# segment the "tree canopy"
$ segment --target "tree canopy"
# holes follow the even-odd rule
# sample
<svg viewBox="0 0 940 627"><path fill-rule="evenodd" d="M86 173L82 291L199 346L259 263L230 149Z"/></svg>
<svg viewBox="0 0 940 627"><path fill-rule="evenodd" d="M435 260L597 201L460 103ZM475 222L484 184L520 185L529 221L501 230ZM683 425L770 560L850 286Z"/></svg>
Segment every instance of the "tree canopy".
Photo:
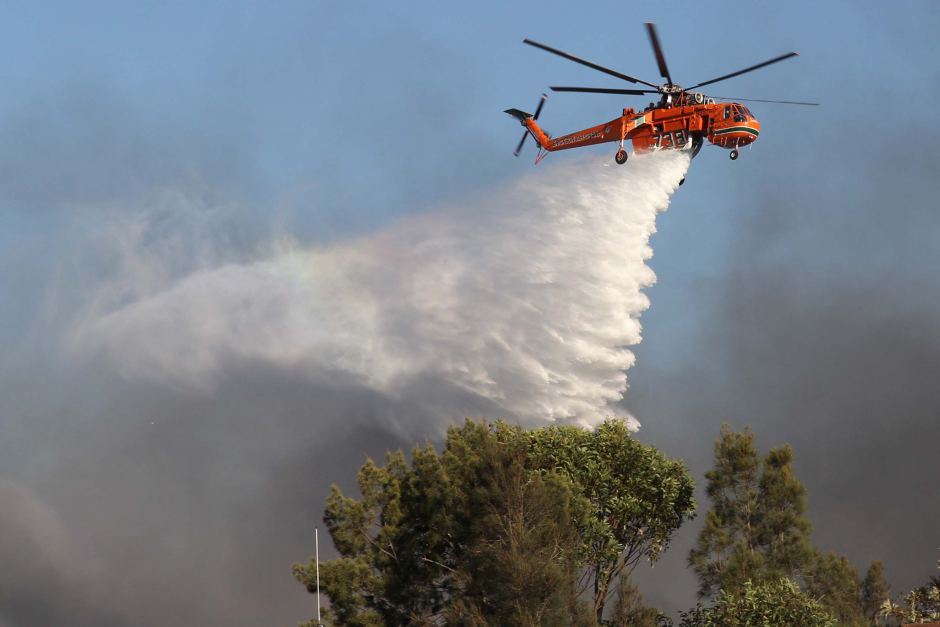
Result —
<svg viewBox="0 0 940 627"><path fill-rule="evenodd" d="M821 627L831 627L837 624L834 616L819 602L802 592L794 582L785 578L775 581L756 584L746 580L739 588L721 590L713 606L704 608L700 606L682 615L680 627L774 627L778 626Z"/></svg>
<svg viewBox="0 0 940 627"><path fill-rule="evenodd" d="M695 514L694 485L684 464L635 439L623 421L608 420L592 430L562 424L529 430L507 424L469 421L449 429L441 451L431 445L416 446L408 457L402 451L388 452L383 466L367 458L357 477L359 496L348 496L333 485L323 516L339 556L320 565L322 589L329 598L328 622L361 627L384 625L557 625L664 626L673 622L654 608L646 607L630 576L641 559L654 563L668 547L675 531ZM681 627L798 625L809 627L869 625L886 617L918 621L940 617L940 578L891 601L881 562L872 563L863 581L845 556L817 551L810 542L804 488L793 472L793 450L785 444L760 456L749 428L737 433L724 424L714 446L714 467L706 473L706 492L712 504L688 562L699 578L699 596L712 602L682 614ZM314 563L293 565L294 576L312 592L316 583Z"/></svg>
<svg viewBox="0 0 940 627"><path fill-rule="evenodd" d="M699 578L699 597L706 598L738 594L749 581L753 589L785 580L798 587L844 626L869 625L889 593L880 562L873 563L863 583L848 559L835 553L822 553L812 546L809 536L810 524L805 514L805 488L792 472L793 453L789 445L773 448L761 459L754 442L754 435L748 428L736 433L724 424L714 447L715 466L706 473L706 491L712 503L697 541L689 556L689 563Z"/></svg>
<svg viewBox="0 0 940 627"><path fill-rule="evenodd" d="M553 426L528 432L531 463L538 469L563 473L580 486L592 509L592 522L584 531L587 569L585 583L593 587L595 613L599 621L613 589L613 584L618 577L627 576L642 558L654 563L666 549L673 534L695 512L694 483L682 462L668 459L659 450L635 440L623 421L607 421L591 431L571 426Z"/></svg>
<svg viewBox="0 0 940 627"><path fill-rule="evenodd" d="M934 575L929 578L926 584L902 594L896 602L889 598L884 601L878 612L879 617L887 619L893 619L912 624L921 623L934 623L940 620L940 576ZM940 571L940 559L936 566Z"/></svg>
<svg viewBox="0 0 940 627"><path fill-rule="evenodd" d="M492 425L468 420L462 427L449 429L442 453L429 446L414 448L410 462L401 451L388 454L384 467L367 459L358 475L359 498L347 497L334 485L327 501L325 520L340 557L321 564L321 584L330 601L332 618L345 625L459 624L592 625L601 619L615 580L626 576L639 559L657 560L674 531L694 513L693 484L684 465L635 440L621 421L609 420L593 431L573 427L552 426L528 431L502 423ZM311 590L314 583L314 564L294 564L294 576ZM582 602L582 592L594 586L591 604Z"/></svg>
<svg viewBox="0 0 940 627"><path fill-rule="evenodd" d="M885 577L883 564L879 561L875 561L870 566L867 572L861 588L862 604L862 612L864 617L870 621L874 621L878 615L880 609L886 601L890 599L890 589L887 581Z"/></svg>
<svg viewBox="0 0 940 627"><path fill-rule="evenodd" d="M715 467L706 473L706 492L712 503L696 545L690 553L689 562L699 579L699 597L711 597L721 590L737 589L747 581L758 583L777 581L781 578L798 578L805 573L814 556L809 536L810 524L805 515L805 489L792 472L793 453L789 445L773 449L761 460L755 447L753 434L748 428L738 434L724 424L715 445Z"/></svg>
<svg viewBox="0 0 940 627"><path fill-rule="evenodd" d="M816 555L805 577L807 592L831 611L842 626L860 626L869 624L865 619L862 603L862 590L857 571L845 557L832 552L824 554L820 553Z"/></svg>

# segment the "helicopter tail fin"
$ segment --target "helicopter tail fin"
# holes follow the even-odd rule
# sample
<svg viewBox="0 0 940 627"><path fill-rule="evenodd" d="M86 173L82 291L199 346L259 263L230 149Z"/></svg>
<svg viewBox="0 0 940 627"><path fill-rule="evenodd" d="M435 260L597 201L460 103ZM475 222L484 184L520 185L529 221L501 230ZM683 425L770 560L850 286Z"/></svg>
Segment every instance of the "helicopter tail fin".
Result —
<svg viewBox="0 0 940 627"><path fill-rule="evenodd" d="M514 153L517 157L521 150L525 141L530 133L543 149L549 149L550 143L550 137L540 128L536 122L543 108L547 95L543 94L534 115L518 109L512 108L505 110L506 113L519 120L526 130L519 143Z"/></svg>
<svg viewBox="0 0 940 627"><path fill-rule="evenodd" d="M533 117L531 113L528 113L515 108L511 108L504 111L508 114L523 122L527 119Z"/></svg>

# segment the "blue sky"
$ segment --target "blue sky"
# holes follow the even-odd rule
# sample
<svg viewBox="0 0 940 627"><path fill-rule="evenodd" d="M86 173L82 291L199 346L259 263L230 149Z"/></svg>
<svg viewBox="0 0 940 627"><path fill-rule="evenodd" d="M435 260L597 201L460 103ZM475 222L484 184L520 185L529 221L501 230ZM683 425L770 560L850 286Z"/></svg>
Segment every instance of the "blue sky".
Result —
<svg viewBox="0 0 940 627"><path fill-rule="evenodd" d="M722 239L744 189L798 182L808 163L831 151L859 154L873 150L885 137L877 130L886 118L928 116L931 97L904 98L906 88L937 89L923 69L935 54L931 34L938 21L936 5L911 3L904 12L871 3L794 3L741 7L740 3L677 4L656 8L599 2L586 10L563 3L521 8L450 3L365 4L281 3L275 8L247 3L123 3L7 5L2 9L6 53L0 61L7 86L0 98L0 111L14 117L53 105L51 124L78 124L64 117L94 95L114 106L106 115L132 115L146 128L171 129L165 141L181 141L183 131L226 146L252 175L241 187L261 202L291 205L297 230L318 238L324 230L370 229L399 213L423 210L439 200L487 188L532 166L529 154L517 160L496 158L502 146L512 149L516 128L500 110L509 106L532 108L547 84L619 85L614 79L520 44L526 35L653 81L658 75L641 22L657 21L670 67L680 83L703 80L793 49L803 56L711 87L720 96L817 100L827 105L820 109L755 104L752 108L765 129L759 143L737 164L726 163L721 150L706 150L675 210L684 212L683 224L657 241L660 250L675 236L681 249L694 250L701 273L714 270L714 254L722 249L702 237ZM556 135L614 117L623 105L641 106L644 99L553 94L542 120ZM679 257L662 254L656 263L662 269ZM832 132L841 125L852 125L852 132ZM848 161L839 176L853 176Z"/></svg>
<svg viewBox="0 0 940 627"><path fill-rule="evenodd" d="M103 393L123 400L110 403L57 369L35 322L50 317L49 286L56 283L99 226L99 206L117 207L147 190L185 183L222 208L204 219L251 257L274 233L289 232L301 242L328 242L354 234L377 232L404 215L429 212L511 182L533 168L534 148L512 158L521 130L503 109L532 109L549 84L624 87L612 78L522 44L526 36L655 83L658 73L642 23L656 21L669 66L677 82L691 85L795 49L802 56L707 89L718 96L818 101L821 107L750 104L762 127L761 139L733 163L720 148L704 148L658 226L651 264L657 275L625 406L645 423L640 436L687 460L700 479L721 421L753 424L763 447L793 442L822 547L848 553L860 569L873 559L884 559L896 590L925 580L933 561L938 497L917 521L878 522L844 534L848 521L872 520L937 490L919 479L940 473L927 443L937 440L935 386L940 302L934 274L940 259L935 109L940 98L939 3L816 2L744 3L720 1L705 3L475 3L181 2L4 3L0 13L0 271L3 414L0 474L31 483L40 495L66 509L70 497L41 491L60 480L55 470L33 471L48 434L59 434L58 407L89 417L102 408L111 427L138 392L104 386ZM615 118L623 106L642 107L644 98L552 93L539 122L556 135ZM647 584L651 600L671 610L691 604L693 583L681 564L694 533L687 532ZM289 578L266 591L290 608L277 617L291 620L307 600ZM46 380L73 404L25 400L23 380ZM370 445L350 444L346 470L388 443L370 430ZM322 498L292 513L285 499L271 505L309 527ZM305 557L301 539L278 546L283 563ZM178 620L214 617L208 605ZM175 412L185 403L142 397ZM267 469L293 464L258 454ZM70 454L118 449L98 443ZM673 576L684 587L677 601L668 584ZM880 459L889 469L876 474L869 459ZM886 494L876 507L866 490ZM612 155L612 144L586 150ZM51 415L32 433L35 416ZM261 599L250 611L267 612Z"/></svg>
<svg viewBox="0 0 940 627"><path fill-rule="evenodd" d="M96 91L134 111L145 125L177 125L231 144L272 191L327 178L337 187L351 187L368 165L370 181L383 184L382 198L350 196L348 204L375 206L383 214L420 208L430 194L463 193L511 176L530 166L529 159L481 162L474 157L512 139L512 120L498 113L509 105L530 109L548 84L618 85L616 80L520 44L526 35L654 81L657 73L641 22L658 21L670 68L679 80L699 81L794 48L804 56L712 87L720 95L824 100L828 109L757 105L752 108L767 129L754 149L760 157L735 164L737 178L715 176L717 171L697 164L699 201L727 207L727 194L758 177L790 174L807 152L821 152L822 130L840 118L876 120L902 113L897 89L925 85L924 63L934 52L929 34L937 20L936 7L926 2L902 12L851 3L764 5L749 7L743 16L739 4L670 5L671 9L627 8L621 3L598 3L586 12L568 5L542 4L536 10L457 3L358 4L286 3L270 6L206 2L193 5L166 3L19 6L3 8L6 53L0 66L7 79L0 110L16 116L34 100L68 102L64 89ZM556 134L614 116L623 104L640 105L644 99L557 94L551 98L543 120ZM929 98L919 98L905 104L906 116L926 115ZM731 165L711 158L708 165L728 169ZM868 138L846 137L849 147Z"/></svg>

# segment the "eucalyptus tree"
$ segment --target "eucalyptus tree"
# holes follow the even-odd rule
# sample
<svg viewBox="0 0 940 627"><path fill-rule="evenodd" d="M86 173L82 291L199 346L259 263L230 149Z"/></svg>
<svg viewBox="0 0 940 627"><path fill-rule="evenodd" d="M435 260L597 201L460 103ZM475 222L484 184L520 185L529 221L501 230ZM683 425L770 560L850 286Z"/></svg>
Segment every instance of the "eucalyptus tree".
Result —
<svg viewBox="0 0 940 627"><path fill-rule="evenodd" d="M409 459L400 451L388 454L384 466L367 459L358 473L359 497L349 497L334 485L327 501L324 519L340 557L320 564L321 585L330 599L332 618L342 624L358 626L420 624L592 625L601 621L615 581L626 578L641 558L655 561L664 552L674 531L694 513L693 482L682 462L670 460L655 448L637 442L623 421L609 420L592 430L571 426L552 426L528 431L499 421L492 425L468 420L463 426L450 428L442 452L429 445L414 448ZM312 590L315 584L314 564L294 564L295 578ZM581 598L589 588L594 593L587 608Z"/></svg>

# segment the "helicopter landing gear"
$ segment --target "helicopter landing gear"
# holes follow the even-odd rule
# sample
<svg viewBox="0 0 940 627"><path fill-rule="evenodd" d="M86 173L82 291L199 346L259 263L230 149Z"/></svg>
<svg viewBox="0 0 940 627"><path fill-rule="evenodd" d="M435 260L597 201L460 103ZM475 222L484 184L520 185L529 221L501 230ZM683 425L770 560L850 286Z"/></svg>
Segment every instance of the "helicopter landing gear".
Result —
<svg viewBox="0 0 940 627"><path fill-rule="evenodd" d="M616 163L622 165L626 163L628 159L628 155L626 151L620 148L615 155L615 159Z"/></svg>
<svg viewBox="0 0 940 627"><path fill-rule="evenodd" d="M731 160L735 160L739 157L739 153L737 149L732 149L729 155L729 156Z"/></svg>

